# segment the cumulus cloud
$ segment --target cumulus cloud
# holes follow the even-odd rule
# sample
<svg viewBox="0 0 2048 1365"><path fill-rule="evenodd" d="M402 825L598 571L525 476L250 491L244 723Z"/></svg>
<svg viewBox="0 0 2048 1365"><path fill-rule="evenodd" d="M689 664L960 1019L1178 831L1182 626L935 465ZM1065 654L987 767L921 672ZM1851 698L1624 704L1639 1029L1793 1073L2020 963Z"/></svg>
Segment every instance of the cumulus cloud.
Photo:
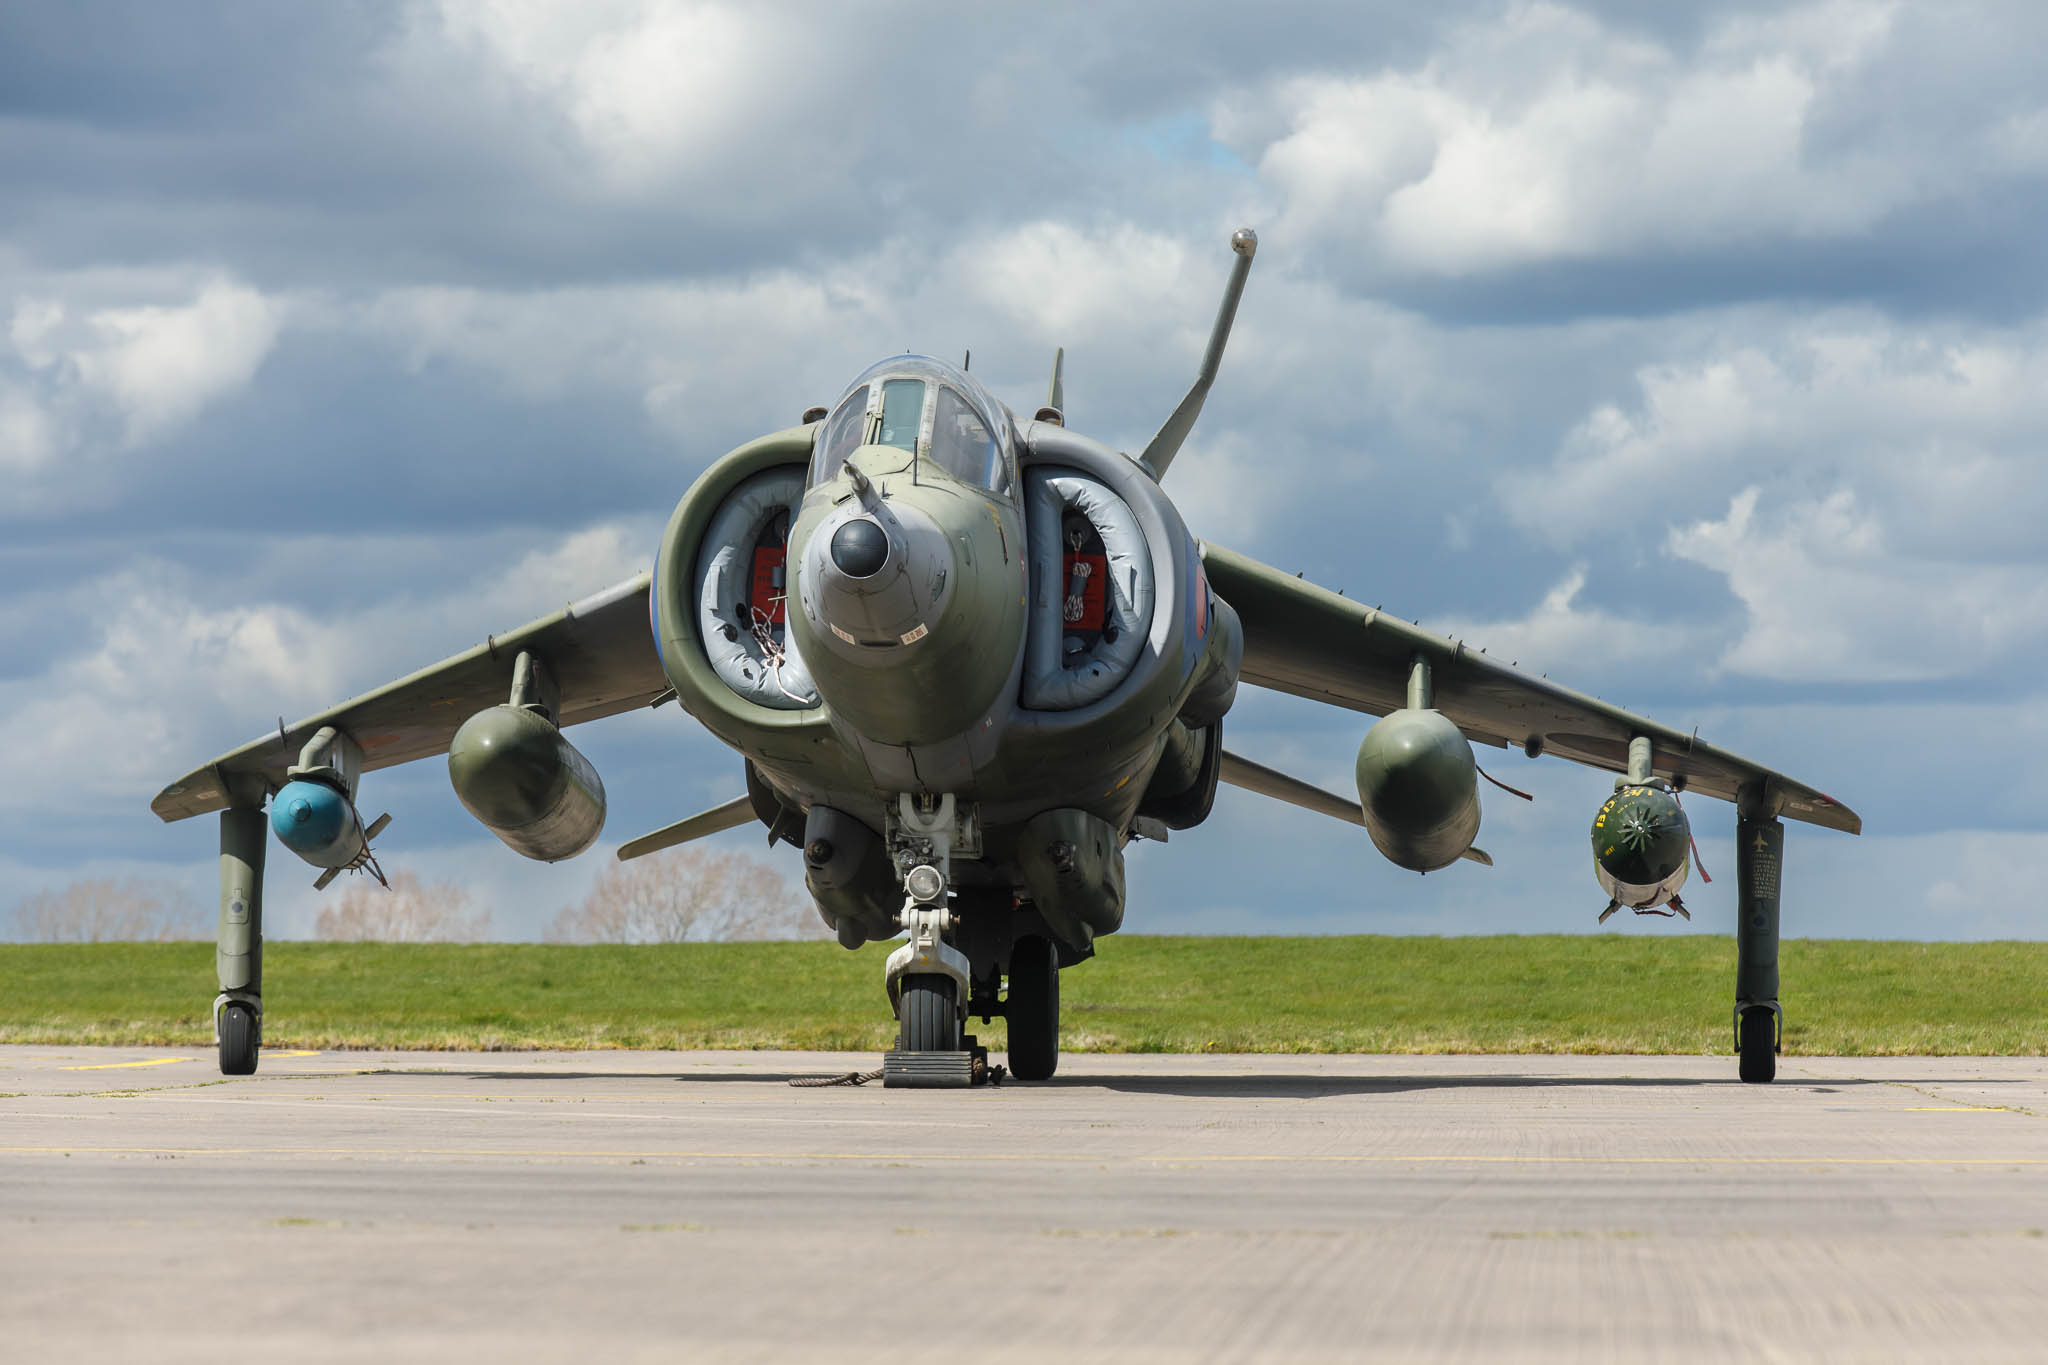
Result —
<svg viewBox="0 0 2048 1365"><path fill-rule="evenodd" d="M1722 666L1736 672L1789 681L1870 682L1916 681L1970 675L2048 638L2048 565L1983 566L1907 560L1891 553L1884 527L1848 490L1793 504L1775 519L1758 516L1759 489L1751 487L1734 497L1725 518L1699 522L1670 532L1668 552L1723 574L1747 614L1743 634L1721 657Z"/></svg>
<svg viewBox="0 0 2048 1365"><path fill-rule="evenodd" d="M248 737L281 711L313 708L340 683L349 643L300 610L274 603L209 609L160 581L151 566L114 573L69 596L81 618L93 622L81 651L57 659L44 672L0 683L0 745L20 771L63 775L54 790L13 785L0 798L0 808L41 812L118 795L142 797L207 756L193 740L233 716Z"/></svg>
<svg viewBox="0 0 2048 1365"><path fill-rule="evenodd" d="M959 245L950 254L948 274L994 309L998 320L1023 325L1044 344L1122 330L1134 321L1189 313L1190 256L1184 241L1123 223L1092 231L1057 219L1043 219Z"/></svg>
<svg viewBox="0 0 2048 1365"><path fill-rule="evenodd" d="M1007 394L1026 415L1037 406L1055 345L1068 346L1073 385L1098 395L1088 430L1102 434L1101 412L1127 403L1138 378L1153 386L1162 420L1194 372L1229 260L1220 234L1207 258L1197 263L1185 242L1114 220L1088 227L1044 218L963 236L939 249L901 237L834 263L680 282L643 282L537 290L426 287L389 290L356 309L356 326L399 353L414 370L449 362L486 374L526 401L597 387L629 394L657 424L685 439L700 439L710 421L753 421L755 432L793 421L804 405L828 399L881 351L906 348L954 356L973 348L976 372L999 387L1011 375L1024 380Z"/></svg>
<svg viewBox="0 0 2048 1365"><path fill-rule="evenodd" d="M516 617L520 621L560 605L568 605L650 567L655 541L645 526L607 523L571 532L557 543L530 550L507 569L477 577L474 593L450 598L437 605L436 613L457 627L465 620L472 635L477 621Z"/></svg>
<svg viewBox="0 0 2048 1365"><path fill-rule="evenodd" d="M448 365L486 377L517 403L535 403L593 391L615 392L697 459L710 458L730 443L793 421L805 405L828 401L883 349L915 349L954 358L971 348L976 373L1026 418L1042 400L1055 346L1066 347L1069 415L1075 426L1125 449L1140 449L1193 379L1231 258L1222 233L1202 246L1113 219L1087 224L1037 219L964 236L940 249L902 237L833 264L679 282L643 282L532 290L431 287L391 289L349 310L348 326L399 355L415 374ZM1312 465L1327 482L1343 485L1366 468L1355 447L1361 387L1352 371L1368 364L1387 378L1367 402L1417 422L1435 421L1423 385L1442 385L1435 364L1418 360L1416 327L1375 304L1327 299L1281 275L1270 285L1294 306L1324 310L1323 321L1357 333L1341 351L1260 320L1272 308L1265 287L1243 310L1223 381L1174 474L1174 488L1201 532L1241 543L1301 491L1298 475ZM1342 431L1339 455L1260 415L1282 404L1299 420L1325 421Z"/></svg>
<svg viewBox="0 0 2048 1365"><path fill-rule="evenodd" d="M1510 470L1495 480L1500 505L1513 520L1559 547L1598 542L1706 568L1724 577L1743 618L1719 665L1738 675L1797 681L1898 682L1966 676L2041 645L2048 587L2038 528L2048 511L2048 484L2039 475L2040 452L2048 445L2048 335L2038 323L2016 329L1910 327L1863 312L1811 319L1751 310L1726 316L1683 345L1692 354L1639 367L1632 401L1600 401L1572 426L1547 466Z"/></svg>
<svg viewBox="0 0 2048 1365"><path fill-rule="evenodd" d="M621 580L647 566L653 541L644 529L608 523L583 529L424 591L403 591L324 613L282 600L217 603L218 589L164 563L142 563L83 583L64 595L83 647L59 655L37 672L0 681L0 746L15 771L64 775L57 789L15 784L0 794L0 808L51 814L66 805L117 797L141 803L178 773L256 735L278 715L292 720L413 670Z"/></svg>
<svg viewBox="0 0 2048 1365"><path fill-rule="evenodd" d="M1862 135L1841 135L1846 113L1872 96L1865 83L1899 41L1898 7L1831 0L1763 16L1708 17L1705 36L1689 50L1559 4L1519 2L1457 20L1443 41L1413 64L1364 74L1298 76L1220 99L1212 115L1219 138L1256 163L1261 180L1278 198L1284 232L1426 275L1457 277L1546 262L1789 240L1855 238L1903 206L1934 199L1964 183L1959 159L1981 171L2025 166L2031 124L2006 122L1994 107L1972 137L1919 140L1876 118Z"/></svg>
<svg viewBox="0 0 2048 1365"><path fill-rule="evenodd" d="M2038 324L2010 331L1910 328L1869 315L1844 315L1808 322L1756 313L1725 328L1750 339L1731 343L1717 336L1700 357L1639 368L1634 403L1601 402L1572 428L1547 470L1511 472L1500 481L1501 500L1520 521L1565 542L1724 496L1752 480L1824 474L1853 483L1899 518L1911 544L1961 555L1983 553L1990 544L2018 552L2034 545L2032 527L2048 509L2048 491L2036 475L2037 452L2048 439L2048 331Z"/></svg>
<svg viewBox="0 0 2048 1365"><path fill-rule="evenodd" d="M278 324L277 311L258 291L217 280L202 287L191 304L180 306L145 306L102 309L86 319L99 344L71 352L85 386L104 390L122 409L127 443L135 446L162 429L190 418L211 401L248 383L275 340Z"/></svg>
<svg viewBox="0 0 2048 1365"><path fill-rule="evenodd" d="M1032 15L990 21L943 12L621 3L549 9L485 2L342 12L310 36L302 23L210 25L205 63L164 42L105 46L62 16L15 24L0 46L51 70L36 119L0 119L18 173L0 219L0 562L0 748L20 770L63 776L14 804L0 868L138 846L141 804L167 777L269 725L404 672L633 572L691 467L831 396L878 354L906 347L959 356L1020 411L1041 401L1052 346L1065 345L1072 424L1130 450L1148 438L1192 377L1241 220L1265 242L1217 390L1167 484L1196 531L1534 666L1828 783L1868 815L1956 820L1960 788L1893 794L1900 768L2005 771L2043 656L2040 527L2048 518L2048 335L2033 222L2048 159L2029 5L1661 8L1484 1L1400 12L1306 10L1260 27L1232 8ZM1240 807L1149 859L1133 893L1169 929L1205 903L1284 913L1241 850L1263 840L1295 907L1420 906L1403 927L1590 928L1582 824L1608 779L1538 762L1517 785L1556 784L1559 811L1497 802L1486 818L1502 876L1402 877L1285 808ZM735 794L733 756L667 709L578 736L654 824ZM1825 868L1828 897L1886 902L1825 923L1836 932L1893 928L1926 911L1941 852L1841 842ZM1246 746L1342 791L1361 718L1249 694L1231 721ZM426 764L381 781L412 847L432 842L447 790ZM347 475L319 504L273 471L279 449ZM461 825L465 879L533 871ZM2040 825L2039 785L2011 777L2000 818ZM1926 754L1866 742L1910 728L1937 733ZM1828 721L1748 706L1793 690ZM1958 729L1954 694L1997 711ZM1876 679L1899 712L1858 709Z"/></svg>
<svg viewBox="0 0 2048 1365"><path fill-rule="evenodd" d="M865 309L869 301L853 290L835 289L834 276L803 278L784 270L741 278L527 290L427 287L387 290L358 308L355 323L371 340L394 348L415 372L437 363L453 363L489 377L524 403L595 389L625 394L658 420L673 418L676 429L701 433L707 411L731 410L739 396L801 375L831 338L817 324L836 309ZM782 413L796 398L784 392L776 406L782 422L793 421L801 408Z"/></svg>
<svg viewBox="0 0 2048 1365"><path fill-rule="evenodd" d="M1659 669L1672 661L1696 658L1714 638L1709 628L1665 621L1638 620L1580 601L1588 576L1586 565L1577 565L1523 617L1489 621L1450 619L1429 622L1433 628L1460 638L1473 648L1485 647L1490 656L1514 663L1533 673L1567 669L1559 675L1581 680L1625 670L1633 674L1647 667Z"/></svg>
<svg viewBox="0 0 2048 1365"><path fill-rule="evenodd" d="M0 352L0 466L27 473L99 439L123 451L136 449L194 418L208 406L247 386L276 342L283 315L282 305L254 289L222 276L187 285L188 302L115 302L110 298L130 290L93 279L45 281L55 292L18 292L12 306L6 352Z"/></svg>
<svg viewBox="0 0 2048 1365"><path fill-rule="evenodd" d="M809 48L804 25L768 24L739 7L710 3L657 4L641 0L608 0L565 7L484 1L438 5L442 35L456 47L480 56L559 113L606 176L627 187L659 176L704 170L746 154L748 123L775 112L764 92L805 83Z"/></svg>

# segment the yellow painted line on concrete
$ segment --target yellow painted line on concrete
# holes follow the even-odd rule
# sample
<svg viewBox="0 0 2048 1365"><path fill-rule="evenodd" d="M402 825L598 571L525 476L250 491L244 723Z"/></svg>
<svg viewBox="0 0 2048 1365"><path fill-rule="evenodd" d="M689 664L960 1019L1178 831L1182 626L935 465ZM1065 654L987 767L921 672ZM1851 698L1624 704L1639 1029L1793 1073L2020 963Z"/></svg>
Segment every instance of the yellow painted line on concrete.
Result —
<svg viewBox="0 0 2048 1365"><path fill-rule="evenodd" d="M2010 1112L2007 1106L1913 1106L1908 1108L1908 1112Z"/></svg>
<svg viewBox="0 0 2048 1365"><path fill-rule="evenodd" d="M1800 1157L1645 1157L1468 1155L1150 1154L859 1152L662 1150L591 1151L526 1149L307 1147L176 1148L172 1147L55 1145L51 1146L0 1146L0 1154L52 1154L63 1153L184 1156L319 1155L367 1157L446 1157L534 1159L624 1159L856 1162L1045 1162L1071 1164L1157 1164L1198 1165L1228 1163L1375 1164L1455 1165L1460 1164L1600 1166L1627 1165L1674 1166L1806 1166L2048 1167L2048 1157L2022 1158Z"/></svg>
<svg viewBox="0 0 2048 1365"><path fill-rule="evenodd" d="M69 1071L82 1071L149 1067L201 1060L196 1057L172 1057L113 1063L64 1066L55 1069ZM261 1058L268 1060L279 1060L312 1057L322 1055L318 1050L303 1050L280 1052L261 1052Z"/></svg>

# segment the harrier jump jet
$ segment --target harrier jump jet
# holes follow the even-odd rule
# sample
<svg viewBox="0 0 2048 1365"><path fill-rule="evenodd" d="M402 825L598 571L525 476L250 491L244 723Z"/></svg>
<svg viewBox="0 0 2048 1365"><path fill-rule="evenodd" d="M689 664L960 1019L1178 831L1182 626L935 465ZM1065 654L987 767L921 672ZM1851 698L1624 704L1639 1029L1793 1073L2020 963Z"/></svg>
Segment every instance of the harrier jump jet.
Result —
<svg viewBox="0 0 2048 1365"><path fill-rule="evenodd" d="M578 855L596 841L607 814L600 776L567 738L568 727L671 700L739 753L743 795L620 846L622 860L755 821L798 850L819 914L847 948L903 935L883 981L900 1029L886 1079L901 1084L963 1084L973 1069L965 1021L1006 1016L1011 1072L1027 1080L1051 1076L1059 1053L1059 977L1123 923L1126 843L1202 824L1223 781L1362 827L1381 855L1419 873L1490 859L1474 845L1481 818L1473 744L1553 755L1620 774L1592 823L1592 860L1609 908L1671 914L1691 863L1682 791L1734 802L1738 835L1735 1043L1742 1080L1771 1081L1782 1031L1777 964L1782 817L1859 833L1859 817L1821 792L1678 730L1607 704L1190 534L1164 486L1215 377L1257 244L1244 229L1196 382L1144 449L1131 456L1067 428L1058 357L1046 405L1022 421L962 369L920 355L893 356L858 376L834 405L725 454L680 499L648 571L422 671L263 736L172 782L152 804L165 821L219 813L221 866L216 1027L222 1072L252 1073L263 1023L261 924L267 829L328 881L341 870L376 869L358 802L365 773L445 753L456 797L515 853L549 862ZM1317 788L1224 749L1224 722L1242 683L1275 689L1373 715L1356 757L1357 799Z"/></svg>

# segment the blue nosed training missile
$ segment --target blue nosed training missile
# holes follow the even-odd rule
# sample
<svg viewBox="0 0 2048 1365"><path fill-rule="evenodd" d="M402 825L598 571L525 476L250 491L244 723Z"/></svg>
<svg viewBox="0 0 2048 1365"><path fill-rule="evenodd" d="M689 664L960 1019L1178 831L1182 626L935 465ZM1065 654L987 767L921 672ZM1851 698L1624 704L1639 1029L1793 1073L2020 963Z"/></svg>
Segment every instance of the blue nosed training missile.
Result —
<svg viewBox="0 0 2048 1365"><path fill-rule="evenodd" d="M286 784L271 801L271 825L280 842L307 863L317 867L341 867L350 864L362 850L364 838L352 804L340 790L319 781L296 780Z"/></svg>

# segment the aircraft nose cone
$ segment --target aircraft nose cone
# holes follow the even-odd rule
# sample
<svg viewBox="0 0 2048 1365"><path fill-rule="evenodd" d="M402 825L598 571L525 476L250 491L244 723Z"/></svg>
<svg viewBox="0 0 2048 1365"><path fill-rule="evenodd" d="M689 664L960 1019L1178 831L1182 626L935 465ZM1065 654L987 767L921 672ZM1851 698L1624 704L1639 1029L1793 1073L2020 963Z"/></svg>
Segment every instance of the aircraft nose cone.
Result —
<svg viewBox="0 0 2048 1365"><path fill-rule="evenodd" d="M843 524L832 537L830 553L834 565L848 577L858 579L870 577L881 569L887 560L889 551L888 536L879 524L867 519L854 519Z"/></svg>

